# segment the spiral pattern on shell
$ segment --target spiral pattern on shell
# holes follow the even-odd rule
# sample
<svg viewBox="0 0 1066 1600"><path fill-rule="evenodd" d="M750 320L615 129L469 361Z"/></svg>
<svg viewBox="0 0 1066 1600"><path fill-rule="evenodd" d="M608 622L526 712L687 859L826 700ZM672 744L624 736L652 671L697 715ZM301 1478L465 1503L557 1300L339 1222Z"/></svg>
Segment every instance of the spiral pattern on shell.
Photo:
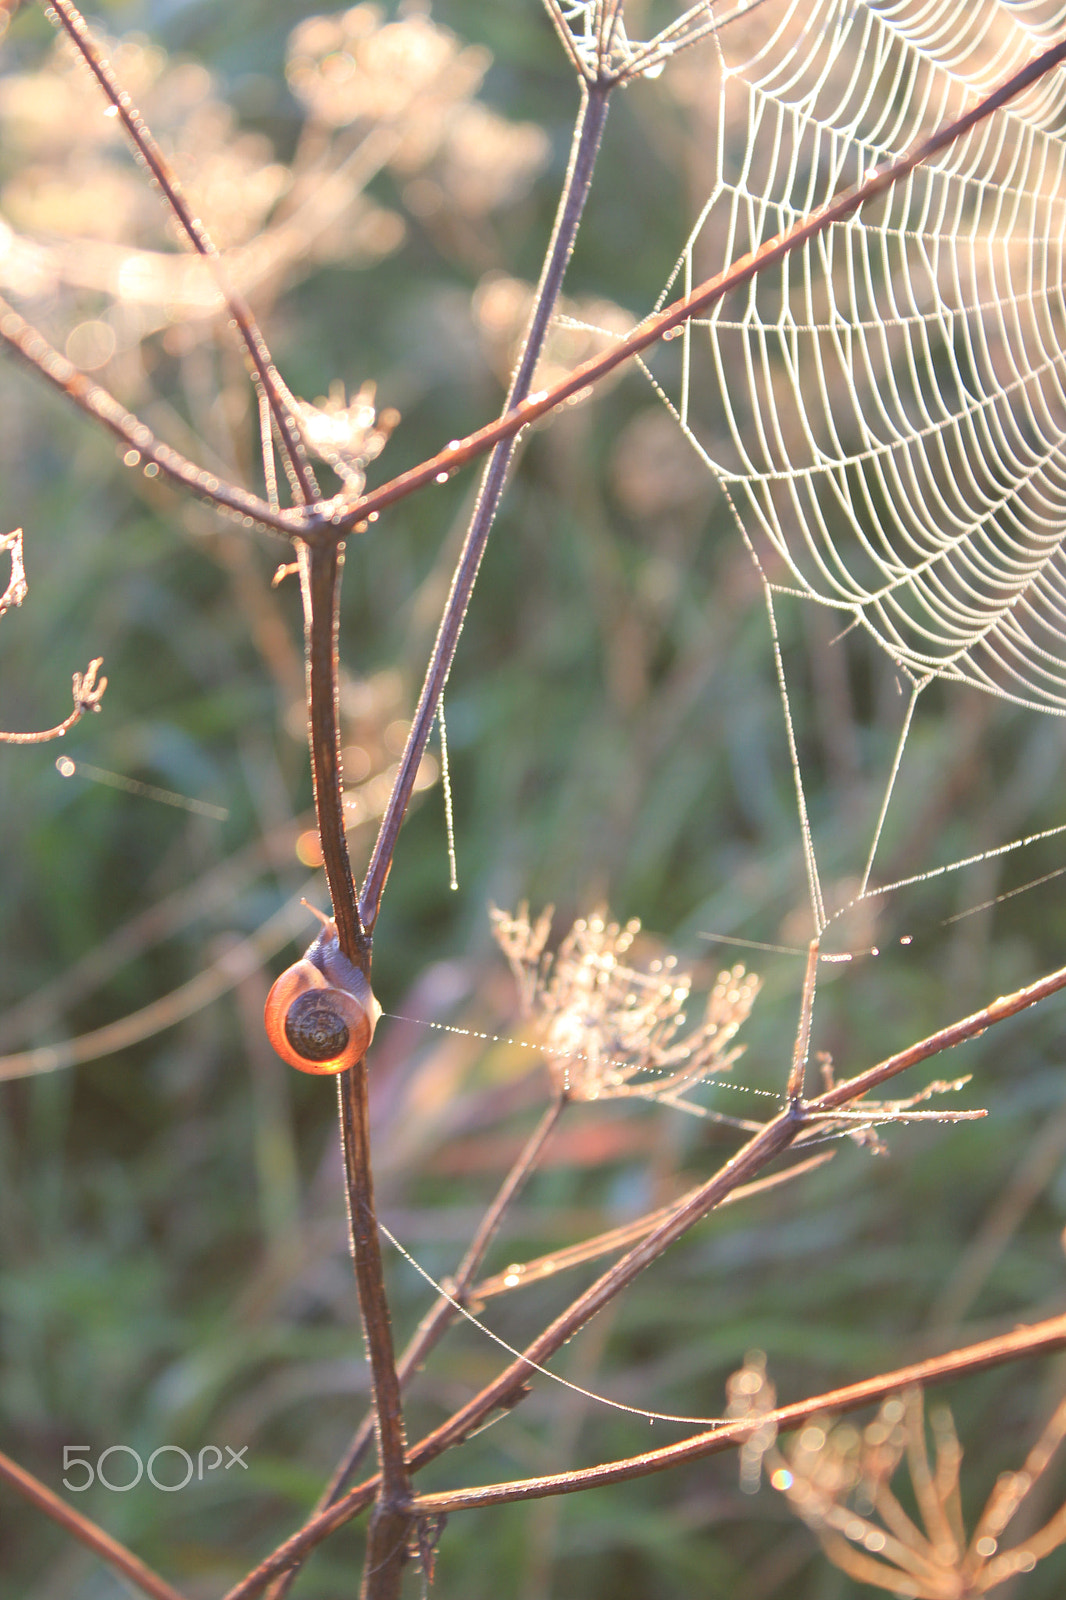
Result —
<svg viewBox="0 0 1066 1600"><path fill-rule="evenodd" d="M349 1043L350 1031L347 1023L334 1004L331 991L312 989L296 998L289 1006L284 1023L285 1034L294 1051L310 1062L321 1063L342 1057Z"/></svg>
<svg viewBox="0 0 1066 1600"><path fill-rule="evenodd" d="M329 921L303 956L276 979L267 998L264 1021L270 1042L282 1059L298 1070L314 1074L331 1074L343 1071L360 1060L371 1041L380 1010L366 976L340 950L336 925Z"/></svg>

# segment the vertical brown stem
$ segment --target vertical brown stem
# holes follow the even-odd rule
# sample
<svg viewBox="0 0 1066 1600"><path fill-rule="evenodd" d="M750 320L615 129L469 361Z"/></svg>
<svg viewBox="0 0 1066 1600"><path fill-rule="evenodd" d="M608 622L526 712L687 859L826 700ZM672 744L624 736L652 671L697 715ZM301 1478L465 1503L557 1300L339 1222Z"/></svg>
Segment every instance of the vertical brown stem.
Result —
<svg viewBox="0 0 1066 1600"><path fill-rule="evenodd" d="M407 1518L403 1509L411 1494L406 1468L404 1423L373 1195L365 1057L337 1079L352 1253L364 1337L371 1367L375 1430L382 1481L370 1527L363 1591L366 1600L391 1600L398 1594L406 1558ZM371 949L359 916L344 827L337 692L337 638L342 551L330 542L301 547L300 562L305 608L311 755L318 827L341 950L369 977Z"/></svg>
<svg viewBox="0 0 1066 1600"><path fill-rule="evenodd" d="M374 1405L374 1425L382 1481L370 1527L362 1593L366 1600L390 1600L397 1594L406 1557L407 1519L404 1509L412 1494L405 1462L406 1445L400 1386L396 1369L372 1184L366 1066L365 1058L338 1078L338 1093L346 1170L351 1238L361 1317L371 1368Z"/></svg>
<svg viewBox="0 0 1066 1600"><path fill-rule="evenodd" d="M299 546L304 605L308 703L310 715L309 736L316 811L325 870L342 951L369 977L370 949L358 909L344 823L337 684L337 647L340 587L343 547L323 543Z"/></svg>
<svg viewBox="0 0 1066 1600"><path fill-rule="evenodd" d="M301 560L307 618L312 761L323 855L342 949L369 975L371 931L397 838L452 661L469 599L516 445L509 439L491 455L446 607L413 726L368 873L367 916L356 903L344 830L336 710L336 631L339 568L326 543L305 547ZM372 1196L364 1063L357 1065L340 1087L341 1115L353 1248L361 1314L373 1374L375 1422L382 1482L370 1528L363 1594L366 1600L392 1600L398 1593L405 1559L408 1521L404 1508L411 1495L405 1466L403 1416ZM607 111L610 85L584 87L566 181L521 357L504 408L511 410L526 397L572 249L590 183Z"/></svg>
<svg viewBox="0 0 1066 1600"><path fill-rule="evenodd" d="M511 437L497 444L487 462L475 508L457 566L394 787L379 832L360 899L361 911L368 930L374 926L397 839L454 657L467 608L517 443ZM572 250L591 181L606 118L612 83L582 84L582 102L573 137L570 162L524 345L505 403L504 414L519 406L526 398Z"/></svg>
<svg viewBox="0 0 1066 1600"><path fill-rule="evenodd" d="M535 1169L541 1153L567 1103L565 1094L554 1099L529 1137L486 1212L449 1286L452 1299L438 1299L426 1313L397 1363L397 1375L401 1389L416 1372L457 1314L452 1301L463 1302L505 1213ZM316 1514L328 1508L342 1496L351 1476L360 1464L376 1425L373 1411L361 1422L316 1507ZM273 1583L265 1600L284 1600L299 1570L298 1564Z"/></svg>
<svg viewBox="0 0 1066 1600"><path fill-rule="evenodd" d="M803 1099L806 1069L809 1053L813 1009L820 951L820 939L816 938L810 942L802 995L800 1016L786 1092L789 1101L794 1103Z"/></svg>

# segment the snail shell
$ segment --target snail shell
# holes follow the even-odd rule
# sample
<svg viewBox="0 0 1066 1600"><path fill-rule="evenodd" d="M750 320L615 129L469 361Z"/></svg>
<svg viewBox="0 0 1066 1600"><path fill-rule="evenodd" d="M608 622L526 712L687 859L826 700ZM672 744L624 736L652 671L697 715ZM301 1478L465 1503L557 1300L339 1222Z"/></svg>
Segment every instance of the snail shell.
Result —
<svg viewBox="0 0 1066 1600"><path fill-rule="evenodd" d="M271 987L265 1007L265 1025L270 1042L281 1058L298 1070L314 1074L334 1074L349 1068L363 1056L371 1040L380 1010L366 977L340 950L336 924L328 921L300 960L284 971Z"/></svg>

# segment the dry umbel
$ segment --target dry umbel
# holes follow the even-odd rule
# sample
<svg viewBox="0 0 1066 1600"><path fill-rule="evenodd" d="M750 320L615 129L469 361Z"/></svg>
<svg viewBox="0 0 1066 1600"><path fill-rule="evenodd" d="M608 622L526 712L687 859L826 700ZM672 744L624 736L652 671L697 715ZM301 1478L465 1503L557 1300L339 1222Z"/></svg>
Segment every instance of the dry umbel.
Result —
<svg viewBox="0 0 1066 1600"><path fill-rule="evenodd" d="M730 1043L749 1014L761 980L739 964L718 974L698 1026L687 1028L692 977L678 968L676 956L656 957L642 971L628 958L641 926L636 919L621 925L596 913L575 922L554 954L546 951L552 916L550 907L532 924L525 903L513 915L492 908L493 932L516 976L524 1011L530 1016L557 1092L575 1101L631 1096L677 1104L684 1092L714 1074L728 1070L743 1051Z"/></svg>
<svg viewBox="0 0 1066 1600"><path fill-rule="evenodd" d="M761 1472L817 1537L829 1560L852 1578L909 1600L972 1600L1029 1571L1066 1541L1066 1504L1041 1526L1003 1549L1010 1526L1050 1466L1066 1433L1066 1399L1057 1406L1019 1471L1000 1474L969 1536L964 1525L960 1489L962 1454L950 1410L941 1403L929 1411L934 1455L930 1458L922 1390L915 1387L885 1399L868 1425L815 1417L783 1445L776 1442L777 1430L770 1419L755 1431L741 1450L741 1487L755 1493ZM728 1384L731 1417L756 1416L773 1411L777 1399L761 1352L752 1352ZM906 1462L917 1519L908 1511L890 1485L902 1463Z"/></svg>

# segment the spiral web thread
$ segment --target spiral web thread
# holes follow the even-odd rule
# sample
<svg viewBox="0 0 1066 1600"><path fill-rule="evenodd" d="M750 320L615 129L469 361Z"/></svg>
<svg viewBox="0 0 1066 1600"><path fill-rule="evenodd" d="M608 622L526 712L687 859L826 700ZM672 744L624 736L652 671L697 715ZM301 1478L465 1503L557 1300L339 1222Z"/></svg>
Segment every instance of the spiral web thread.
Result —
<svg viewBox="0 0 1066 1600"><path fill-rule="evenodd" d="M968 683L1024 705L1066 715L1066 303L1063 284L1066 219L1066 74L1060 68L870 206L759 276L685 329L679 377L660 388L696 449L725 489L772 589L817 599L868 629L917 688L937 676ZM1066 0L769 0L750 17L721 30L714 186L662 298L686 289L779 232L877 165L957 116L1066 32Z"/></svg>

